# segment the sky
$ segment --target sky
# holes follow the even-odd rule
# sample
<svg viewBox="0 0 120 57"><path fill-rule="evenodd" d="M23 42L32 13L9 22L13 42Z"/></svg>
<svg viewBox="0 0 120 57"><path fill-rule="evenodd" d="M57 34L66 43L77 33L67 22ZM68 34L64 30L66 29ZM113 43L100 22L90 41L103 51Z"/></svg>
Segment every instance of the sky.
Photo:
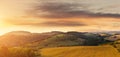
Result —
<svg viewBox="0 0 120 57"><path fill-rule="evenodd" d="M0 0L0 34L3 34L12 31L22 30L23 31L37 32L41 32L58 31L77 31L86 32L90 32L113 31L119 31L120 27L120 0Z"/></svg>

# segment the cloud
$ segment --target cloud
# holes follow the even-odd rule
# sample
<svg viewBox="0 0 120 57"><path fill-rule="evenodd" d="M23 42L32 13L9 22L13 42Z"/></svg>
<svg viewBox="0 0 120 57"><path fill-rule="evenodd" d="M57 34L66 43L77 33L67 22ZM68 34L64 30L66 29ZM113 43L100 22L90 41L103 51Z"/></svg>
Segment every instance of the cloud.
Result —
<svg viewBox="0 0 120 57"><path fill-rule="evenodd" d="M5 22L13 25L18 25L22 26L20 25L24 26L22 25L33 26L39 26L37 27L42 26L49 26L47 27L52 26L59 27L63 27L70 26L68 27L79 26L87 26L87 24L83 23L84 22L77 20L79 21L75 20L76 21L70 20L57 20L51 19L47 20L35 19L25 19L19 18L21 19L14 18L16 19L8 19L4 20Z"/></svg>
<svg viewBox="0 0 120 57"><path fill-rule="evenodd" d="M71 27L76 26L88 26L85 24L80 22L74 21L50 21L42 23L43 25L48 26L57 26L55 27L62 26L67 26Z"/></svg>
<svg viewBox="0 0 120 57"><path fill-rule="evenodd" d="M83 8L87 7L87 6L80 4L64 3L60 3L58 2L52 3L54 2L50 3L45 3L38 5L34 8L33 9L33 10L28 13L31 14L33 16L38 17L51 18L60 18L73 17L78 17L83 16L89 13L87 12L82 10L82 9ZM81 10L77 9L78 8L76 7L81 8ZM79 6L81 6L81 7L77 7Z"/></svg>
<svg viewBox="0 0 120 57"><path fill-rule="evenodd" d="M74 3L66 2L62 2L56 1L58 2L53 2L47 1L49 2L45 2L37 4L36 6L32 8L33 9L27 12L29 16L37 17L44 18L64 18L79 17L105 17L116 18L120 18L120 14L114 13L107 13L99 12L95 13L95 12L88 9L92 6L86 4L80 3ZM99 8L98 10L100 10Z"/></svg>

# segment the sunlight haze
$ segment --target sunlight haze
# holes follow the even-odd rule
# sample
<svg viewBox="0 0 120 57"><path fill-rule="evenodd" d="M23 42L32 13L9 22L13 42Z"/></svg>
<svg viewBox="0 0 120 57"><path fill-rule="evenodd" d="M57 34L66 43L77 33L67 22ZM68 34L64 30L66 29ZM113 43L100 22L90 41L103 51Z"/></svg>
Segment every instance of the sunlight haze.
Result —
<svg viewBox="0 0 120 57"><path fill-rule="evenodd" d="M118 31L120 28L120 13L119 0L96 0L90 0L92 1L86 0L59 0L24 0L0 0L0 27L1 31L0 34L8 32L14 30L22 30L36 32L53 31ZM114 2L114 3L111 2L115 1ZM51 29L48 29L49 28Z"/></svg>

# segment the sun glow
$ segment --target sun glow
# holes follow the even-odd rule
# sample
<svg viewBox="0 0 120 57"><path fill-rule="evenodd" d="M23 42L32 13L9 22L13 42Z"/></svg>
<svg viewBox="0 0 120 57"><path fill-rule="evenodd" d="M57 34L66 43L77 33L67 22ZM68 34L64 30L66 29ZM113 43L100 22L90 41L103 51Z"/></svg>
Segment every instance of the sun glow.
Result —
<svg viewBox="0 0 120 57"><path fill-rule="evenodd" d="M6 24L4 24L4 20L3 16L0 16L0 27Z"/></svg>
<svg viewBox="0 0 120 57"><path fill-rule="evenodd" d="M2 19L4 17L0 15L0 19Z"/></svg>
<svg viewBox="0 0 120 57"><path fill-rule="evenodd" d="M4 16L0 15L0 28L3 27L9 26L8 25L5 21L5 20L7 16Z"/></svg>
<svg viewBox="0 0 120 57"><path fill-rule="evenodd" d="M9 28L10 25L5 22L5 17L1 15L0 16L0 35L1 35L7 32L9 29L6 28Z"/></svg>

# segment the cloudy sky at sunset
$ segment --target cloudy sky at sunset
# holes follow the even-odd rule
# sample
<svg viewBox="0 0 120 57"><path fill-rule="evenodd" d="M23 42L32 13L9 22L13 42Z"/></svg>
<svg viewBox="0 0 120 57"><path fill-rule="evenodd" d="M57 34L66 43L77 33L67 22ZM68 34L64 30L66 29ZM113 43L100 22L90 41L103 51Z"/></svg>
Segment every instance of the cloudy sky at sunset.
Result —
<svg viewBox="0 0 120 57"><path fill-rule="evenodd" d="M10 31L21 30L35 32L39 32L56 31L119 31L120 29L120 0L0 0L0 34L2 34Z"/></svg>

